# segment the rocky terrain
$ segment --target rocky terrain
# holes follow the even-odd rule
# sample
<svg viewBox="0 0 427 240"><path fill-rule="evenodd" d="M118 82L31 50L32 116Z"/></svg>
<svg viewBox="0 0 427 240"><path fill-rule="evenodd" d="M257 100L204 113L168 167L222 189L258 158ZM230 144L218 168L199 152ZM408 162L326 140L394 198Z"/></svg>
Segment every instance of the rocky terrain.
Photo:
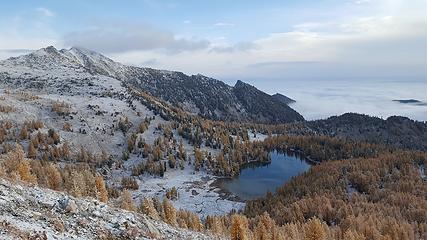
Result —
<svg viewBox="0 0 427 240"><path fill-rule="evenodd" d="M12 108L8 112L0 112L0 123L11 122L17 125L21 125L28 121L41 120L45 126L39 131L45 133L54 128L61 137L61 142L67 142L74 153L78 152L84 149L98 155L104 152L111 158L110 167L114 161L121 161L123 153L127 148L127 139L138 131L140 123L146 119L150 119L145 131L136 135L136 143L141 142L153 145L158 138L163 136L163 132L157 129L159 125L167 125L172 123L150 109L131 95L126 88L121 85L121 81L114 78L103 76L93 76L77 64L77 60L69 62L76 63L74 70L69 69L69 65L54 65L55 72L48 69L54 61L41 60L46 56L51 57L50 51L56 51L48 48L33 54L43 58L36 61L14 59L10 62L0 64L0 68L9 71L8 78L0 84L5 89L0 89L0 108ZM140 187L131 191L135 200L145 196L164 198L167 190L176 187L181 197L173 203L177 208L191 210L202 216L227 213L233 209L240 210L245 204L223 199L217 191L209 185L216 179L214 175L204 172L197 172L190 166L184 169L178 169L168 170L161 179L146 174L134 178ZM109 185L120 186L122 178L131 176L133 168L148 159L141 156L142 148L135 153L129 154L129 159L119 167L111 169L107 167L100 169L104 174ZM183 141L185 151L190 162L194 159L193 146L174 131L174 137L177 142ZM52 107L58 103L64 105L67 112L55 112ZM215 154L219 151L202 145L203 150ZM123 119L127 119L125 132L120 127L120 123ZM29 140L20 142L24 148L28 150ZM12 91L14 83L17 88ZM64 125L70 126L64 130Z"/></svg>
<svg viewBox="0 0 427 240"><path fill-rule="evenodd" d="M95 79L112 78L133 86L180 107L193 114L198 114L204 117L216 120L244 121L268 123L278 123L302 121L303 117L291 108L281 99L269 95L240 81L233 87L218 80L201 75L193 75L189 76L179 72L127 66L116 62L98 53L89 50L78 48L58 50L53 47L48 47L26 55L16 57L0 62L0 80L2 84L26 89L35 88L47 90L55 88L62 92L73 91L73 86L61 83L60 78L80 84L91 81ZM254 97L261 99L255 101Z"/></svg>
<svg viewBox="0 0 427 240"><path fill-rule="evenodd" d="M274 123L289 122L285 118L293 119L293 121L304 121L303 117L298 113L286 105L289 103L283 102L283 98L277 100L277 94L275 98L267 94L248 84L238 80L233 89L234 94L247 111L248 115L253 119L259 118L260 122L269 123ZM265 106L270 106L267 108L263 107Z"/></svg>
<svg viewBox="0 0 427 240"><path fill-rule="evenodd" d="M406 149L427 150L427 124L402 117L391 117L385 120L360 114L350 113L321 120L306 122L304 118L287 105L294 101L281 94L269 95L242 81L230 86L220 81L200 75L187 76L183 73L122 65L92 51L76 48L61 50L48 47L23 56L0 61L0 135L1 157L0 172L9 179L18 179L47 187L85 198L73 198L65 193L22 184L19 180L12 182L0 179L0 238L49 239L95 238L108 239L210 239L215 237L185 230L202 224L199 220L205 221L205 229L191 228L197 231L216 229L216 233L237 234L230 224L229 213L244 209L246 204L223 194L213 183L222 176L237 176L241 166L252 161L268 161L267 144L276 143L272 137L283 135L298 145L305 139L305 147L329 160L332 153L342 151L338 138L330 139L328 148L313 145L309 140L324 144L328 136L378 143ZM146 214L142 215L114 208L125 197L130 201L140 205L138 209L121 207ZM156 201L154 217L184 229L177 229L149 217L142 204L146 199L145 208ZM92 198L100 198L96 180L100 177L109 206ZM174 208L178 214L168 220L166 212ZM418 163L423 181L425 177L424 163ZM54 178L58 183L55 189L45 177ZM235 220L235 226L246 225L245 220ZM357 150L357 146L347 145L344 150ZM319 135L323 137L312 139L310 135ZM13 154L22 156L14 161ZM184 218L192 221L188 225ZM351 159L355 154L347 154ZM225 122L212 120L230 120ZM257 123L275 123L270 125Z"/></svg>
<svg viewBox="0 0 427 240"><path fill-rule="evenodd" d="M279 93L275 93L277 94L272 95L273 98L281 102L286 104L290 104L296 102L295 100L288 97Z"/></svg>
<svg viewBox="0 0 427 240"><path fill-rule="evenodd" d="M151 219L147 216L112 207L91 198L81 199L74 198L64 193L18 183L12 183L0 178L0 239L180 239L218 239L218 237L175 228L162 222Z"/></svg>

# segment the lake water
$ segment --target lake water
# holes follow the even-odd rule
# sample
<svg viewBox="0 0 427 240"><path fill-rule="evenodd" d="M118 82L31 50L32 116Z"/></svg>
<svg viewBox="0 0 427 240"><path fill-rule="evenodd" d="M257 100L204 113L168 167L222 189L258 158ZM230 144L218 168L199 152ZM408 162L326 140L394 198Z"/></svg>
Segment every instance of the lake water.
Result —
<svg viewBox="0 0 427 240"><path fill-rule="evenodd" d="M279 153L275 151L270 153L271 157L271 163L265 164L251 164L242 168L239 176L231 179L222 179L220 185L226 190L243 200L248 200L265 196L267 191L274 192L275 190L293 177L305 172L310 168L310 164L306 161L296 156L285 154L287 153Z"/></svg>

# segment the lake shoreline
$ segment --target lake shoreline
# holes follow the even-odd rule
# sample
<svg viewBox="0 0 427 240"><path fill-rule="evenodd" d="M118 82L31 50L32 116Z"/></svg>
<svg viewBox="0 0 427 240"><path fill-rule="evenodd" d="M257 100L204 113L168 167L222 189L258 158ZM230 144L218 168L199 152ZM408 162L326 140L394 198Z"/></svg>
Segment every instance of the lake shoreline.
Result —
<svg viewBox="0 0 427 240"><path fill-rule="evenodd" d="M279 186L280 187L294 177L308 171L311 166L318 164L318 162L304 156L295 151L289 152L282 152L274 150L270 152L271 157L269 162L250 162L242 167L239 175L232 177L217 177L210 185L215 188L222 198L232 201L244 202L263 197L269 192L275 192Z"/></svg>

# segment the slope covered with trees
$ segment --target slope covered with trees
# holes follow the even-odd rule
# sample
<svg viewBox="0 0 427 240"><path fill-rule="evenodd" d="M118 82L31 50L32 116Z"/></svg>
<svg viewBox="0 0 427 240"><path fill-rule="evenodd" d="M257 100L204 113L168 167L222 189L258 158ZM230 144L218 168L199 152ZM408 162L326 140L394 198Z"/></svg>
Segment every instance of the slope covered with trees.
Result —
<svg viewBox="0 0 427 240"><path fill-rule="evenodd" d="M77 49L58 51L52 47L0 63L2 86L18 86L32 91L2 90L0 98L0 177L16 182L29 184L66 192L75 197L89 197L127 211L142 213L157 221L161 220L177 228L210 233L232 239L382 239L427 239L426 138L426 124L399 117L392 117L386 120L357 114L346 114L324 120L305 122L296 112L285 106L287 100L281 96L272 97L245 83L239 82L233 87L200 75L188 76L181 73L124 66L93 52ZM270 162L269 153L274 150L301 155L313 163L311 170L295 178L264 198L247 202L243 211L200 218L198 213L178 208L183 197L194 201L203 189L210 196L214 194L206 179L238 176L242 167L251 162ZM192 182L184 181L169 187L167 176L187 173ZM154 179L153 192L144 188L148 181ZM213 204L225 201L218 195ZM188 111L194 105L198 113ZM196 180L192 177L198 174L203 177ZM218 213L216 204L212 213Z"/></svg>

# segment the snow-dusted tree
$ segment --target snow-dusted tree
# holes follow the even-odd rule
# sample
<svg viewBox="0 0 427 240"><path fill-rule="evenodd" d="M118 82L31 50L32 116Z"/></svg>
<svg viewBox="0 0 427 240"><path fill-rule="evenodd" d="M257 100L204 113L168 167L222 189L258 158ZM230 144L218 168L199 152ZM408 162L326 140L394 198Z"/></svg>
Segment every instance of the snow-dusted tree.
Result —
<svg viewBox="0 0 427 240"><path fill-rule="evenodd" d="M21 128L20 135L20 139L23 140L28 139L29 135L28 133L28 129L26 125L25 125Z"/></svg>
<svg viewBox="0 0 427 240"><path fill-rule="evenodd" d="M164 198L163 201L164 220L164 221L171 225L176 226L177 224L177 217L176 210L167 198Z"/></svg>
<svg viewBox="0 0 427 240"><path fill-rule="evenodd" d="M97 175L95 180L96 184L97 196L98 200L105 203L108 202L108 194L103 177L101 175Z"/></svg>
<svg viewBox="0 0 427 240"><path fill-rule="evenodd" d="M58 169L54 164L49 164L46 168L45 174L46 174L47 181L48 187L54 190L61 190L63 182L61 174Z"/></svg>
<svg viewBox="0 0 427 240"><path fill-rule="evenodd" d="M312 218L314 219L310 219L306 226L305 230L305 234L304 239L307 240L326 240L326 239L327 234L326 233L323 225L321 221L317 218Z"/></svg>
<svg viewBox="0 0 427 240"><path fill-rule="evenodd" d="M139 211L140 212L147 215L152 218L158 220L160 219L160 217L157 211L151 198L144 198L141 202L140 204Z"/></svg>
<svg viewBox="0 0 427 240"><path fill-rule="evenodd" d="M37 183L37 178L33 173L32 175L30 165L28 160L23 159L21 160L20 161L18 167L18 173L22 181L34 184Z"/></svg>
<svg viewBox="0 0 427 240"><path fill-rule="evenodd" d="M248 221L246 217L242 215L234 214L231 218L231 229L230 231L232 240L245 240L249 239L249 234Z"/></svg>
<svg viewBox="0 0 427 240"><path fill-rule="evenodd" d="M135 211L136 209L135 205L132 198L131 194L128 190L124 190L122 193L120 204L120 207L123 209L130 211Z"/></svg>
<svg viewBox="0 0 427 240"><path fill-rule="evenodd" d="M34 145L32 140L31 142L30 140L28 147L28 151L27 156L30 158L35 159L37 156L37 150Z"/></svg>

